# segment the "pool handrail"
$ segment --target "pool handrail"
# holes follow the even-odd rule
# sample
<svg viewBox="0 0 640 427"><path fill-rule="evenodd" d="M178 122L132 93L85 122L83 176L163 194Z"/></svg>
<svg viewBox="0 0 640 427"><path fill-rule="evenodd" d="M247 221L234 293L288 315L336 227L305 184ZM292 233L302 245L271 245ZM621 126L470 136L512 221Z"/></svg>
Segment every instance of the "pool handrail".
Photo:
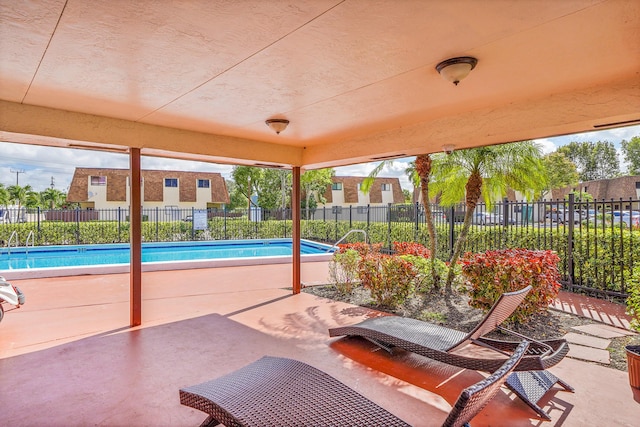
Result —
<svg viewBox="0 0 640 427"><path fill-rule="evenodd" d="M326 251L329 252L334 249L338 247L339 244L351 234L354 233L358 232L363 234L365 239L365 244L369 243L368 242L368 236L365 230L359 229L354 229L350 230L341 238L333 245Z"/></svg>
<svg viewBox="0 0 640 427"><path fill-rule="evenodd" d="M33 230L31 230L28 235L25 244L25 254L28 255L28 248L30 237L31 239L32 248L33 247L35 247L35 235Z"/></svg>
<svg viewBox="0 0 640 427"><path fill-rule="evenodd" d="M10 238L9 239L7 247L8 251L8 255L10 255L10 253L11 243L15 236L16 243L15 244L16 248L18 247L19 243L19 237L16 229L11 234Z"/></svg>

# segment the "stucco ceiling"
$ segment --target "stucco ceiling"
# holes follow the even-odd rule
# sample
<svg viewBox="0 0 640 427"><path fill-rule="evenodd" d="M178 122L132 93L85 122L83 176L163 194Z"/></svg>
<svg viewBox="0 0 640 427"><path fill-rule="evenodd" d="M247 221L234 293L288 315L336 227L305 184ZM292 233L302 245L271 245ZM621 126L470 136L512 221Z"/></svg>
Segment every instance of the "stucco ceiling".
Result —
<svg viewBox="0 0 640 427"><path fill-rule="evenodd" d="M257 163L314 168L440 151L444 143L461 148L580 132L640 122L640 2L636 0L467 0L345 0L112 1L96 0L0 0L0 139L7 141L64 146L139 147L144 154L250 164ZM476 56L479 65L458 87L441 79L434 67L442 60L457 56ZM292 124L278 136L263 123L267 118L287 118Z"/></svg>

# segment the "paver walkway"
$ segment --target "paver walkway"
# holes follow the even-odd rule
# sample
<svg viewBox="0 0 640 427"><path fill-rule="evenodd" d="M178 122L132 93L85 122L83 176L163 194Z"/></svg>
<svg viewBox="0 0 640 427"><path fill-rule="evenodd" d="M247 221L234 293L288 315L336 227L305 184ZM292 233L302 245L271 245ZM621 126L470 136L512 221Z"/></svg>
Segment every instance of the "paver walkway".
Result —
<svg viewBox="0 0 640 427"><path fill-rule="evenodd" d="M592 319L603 323L573 327L574 332L567 333L564 337L570 344L570 350L567 356L573 358L606 364L610 364L610 353L606 350L610 343L610 339L636 334L630 330L630 317L625 312L625 306L604 300L597 299L582 295L561 291L558 297L550 307L557 310Z"/></svg>

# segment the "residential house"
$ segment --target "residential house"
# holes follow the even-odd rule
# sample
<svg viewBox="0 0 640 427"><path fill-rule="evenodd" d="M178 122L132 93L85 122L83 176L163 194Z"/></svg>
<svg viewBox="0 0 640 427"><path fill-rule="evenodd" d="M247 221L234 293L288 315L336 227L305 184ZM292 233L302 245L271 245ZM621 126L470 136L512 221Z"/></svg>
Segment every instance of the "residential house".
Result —
<svg viewBox="0 0 640 427"><path fill-rule="evenodd" d="M616 178L583 182L574 186L570 186L560 189L553 190L553 197L556 199L564 199L567 194L573 191L578 193L583 192L588 193L592 196L594 200L600 201L604 200L607 201L612 200L611 209L618 210L640 209L640 179L640 175L630 175Z"/></svg>
<svg viewBox="0 0 640 427"><path fill-rule="evenodd" d="M174 171L170 170L142 170L142 207L147 215L153 212L162 212L163 219L175 219L184 215L180 213L192 208L197 209L220 208L229 203L229 196L225 181L219 173ZM76 168L67 197L67 202L78 202L83 210L128 209L130 194L129 169Z"/></svg>

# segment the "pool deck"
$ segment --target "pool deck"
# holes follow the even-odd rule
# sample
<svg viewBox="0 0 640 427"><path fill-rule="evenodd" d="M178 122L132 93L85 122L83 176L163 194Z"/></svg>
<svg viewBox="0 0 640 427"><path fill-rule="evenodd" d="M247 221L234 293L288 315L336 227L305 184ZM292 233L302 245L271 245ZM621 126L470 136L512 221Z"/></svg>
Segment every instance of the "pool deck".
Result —
<svg viewBox="0 0 640 427"><path fill-rule="evenodd" d="M267 355L297 358L334 376L414 426L440 426L461 390L484 377L475 371L462 370L401 351L392 356L359 339L329 339L327 328L356 322L376 313L367 309L306 294L290 295L291 265L271 265L143 273L143 327L129 328L129 274L62 277L13 281L26 293L27 305L17 310L7 312L0 326L0 395L0 425L23 426L152 426L196 426L205 419L204 413L179 405L178 389L220 376ZM635 426L640 418L640 397L629 387L627 373L578 360L566 358L550 370L577 389L573 394L554 387L539 403L554 418L550 423L540 419L522 402L505 388L472 422L472 426ZM301 278L307 284L321 283L327 278L327 262L304 263Z"/></svg>

